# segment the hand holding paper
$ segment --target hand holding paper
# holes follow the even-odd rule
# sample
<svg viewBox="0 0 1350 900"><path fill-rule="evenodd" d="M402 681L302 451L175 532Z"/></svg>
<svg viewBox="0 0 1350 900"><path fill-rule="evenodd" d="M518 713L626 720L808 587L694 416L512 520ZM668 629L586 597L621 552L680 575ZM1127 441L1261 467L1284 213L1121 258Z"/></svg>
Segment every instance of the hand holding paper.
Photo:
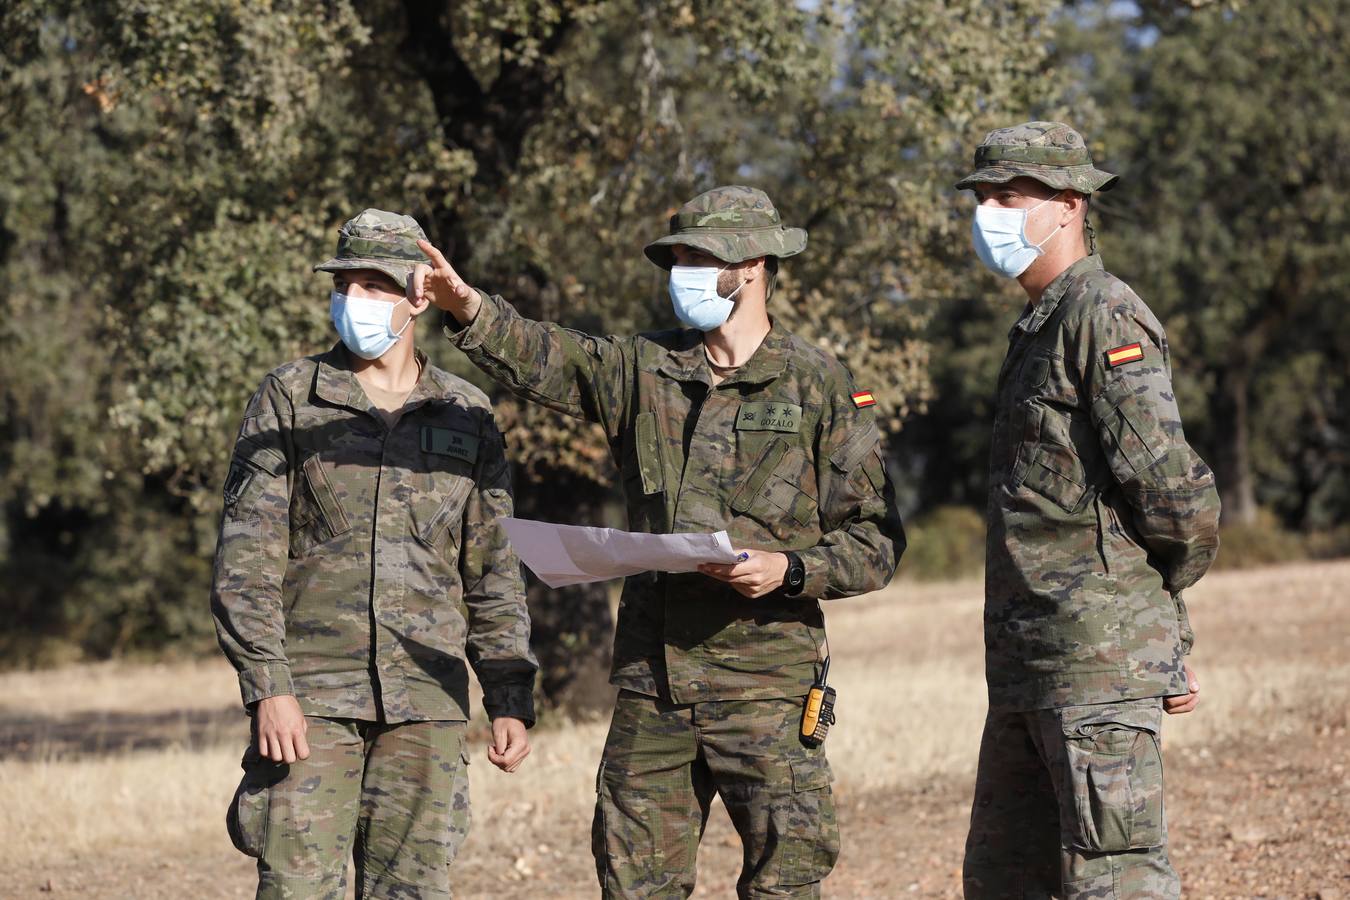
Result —
<svg viewBox="0 0 1350 900"><path fill-rule="evenodd" d="M561 525L507 517L499 520L521 559L539 579L552 588L601 581L650 571L673 572L693 572L703 563L732 564L745 559L747 555L735 553L725 531L709 534L673 534L663 535L627 532L609 528Z"/></svg>

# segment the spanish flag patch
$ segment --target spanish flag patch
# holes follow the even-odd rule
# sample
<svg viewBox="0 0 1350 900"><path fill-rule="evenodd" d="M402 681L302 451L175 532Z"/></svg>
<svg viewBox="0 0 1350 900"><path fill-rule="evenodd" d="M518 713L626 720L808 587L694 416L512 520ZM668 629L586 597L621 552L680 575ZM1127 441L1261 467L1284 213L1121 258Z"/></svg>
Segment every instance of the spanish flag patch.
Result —
<svg viewBox="0 0 1350 900"><path fill-rule="evenodd" d="M1131 344L1108 350L1106 354L1107 367L1112 368L1144 359L1144 354L1141 343L1136 342Z"/></svg>
<svg viewBox="0 0 1350 900"><path fill-rule="evenodd" d="M873 406L877 403L871 391L860 391L855 393L851 394L851 398L856 408L863 408Z"/></svg>

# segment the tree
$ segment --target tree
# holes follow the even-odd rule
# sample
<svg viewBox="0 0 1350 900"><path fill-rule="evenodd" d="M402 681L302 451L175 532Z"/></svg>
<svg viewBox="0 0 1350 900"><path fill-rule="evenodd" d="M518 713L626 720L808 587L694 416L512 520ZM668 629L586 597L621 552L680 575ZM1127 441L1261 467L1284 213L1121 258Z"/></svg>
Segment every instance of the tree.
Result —
<svg viewBox="0 0 1350 900"><path fill-rule="evenodd" d="M1165 320L1178 355L1182 386L1191 398L1208 397L1188 418L1214 467L1228 522L1253 522L1258 502L1278 507L1292 526L1327 526L1350 514L1350 495L1343 477L1348 410L1335 400L1345 390L1350 334L1342 309L1350 263L1343 198L1350 185L1350 67L1344 54L1350 10L1347 0L1301 0L1282 4L1211 4L1201 11L1165 3L1145 5L1136 15L1103 23L1076 38L1091 45L1091 88L1101 108L1102 140L1123 177L1121 187L1100 202L1107 226L1104 241L1115 267Z"/></svg>
<svg viewBox="0 0 1350 900"><path fill-rule="evenodd" d="M200 634L206 625L204 582L227 446L246 397L273 364L328 345L322 281L308 272L341 221L365 205L414 213L473 282L505 294L525 312L591 330L624 332L669 322L663 277L638 251L680 201L716 183L746 181L768 189L788 219L811 229L811 249L785 266L774 311L787 323L841 355L879 396L893 430L931 398L923 303L962 293L967 213L948 188L980 134L1042 100L1053 81L1045 39L1051 0L778 3L506 1L451 4L413 0L372 2L144 0L118 5L17 0L0 13L0 98L16 124L0 137L8 161L0 235L6 338L20 351L0 360L6 435L0 441L8 576L41 565L42 578L5 602L96 654ZM504 399L497 405L518 470L518 493L524 513L562 521L596 520L611 497L608 453L595 430ZM599 591L531 598L555 665L549 690L564 689L574 661L608 642L608 611ZM461 358L425 334L438 362L476 379Z"/></svg>

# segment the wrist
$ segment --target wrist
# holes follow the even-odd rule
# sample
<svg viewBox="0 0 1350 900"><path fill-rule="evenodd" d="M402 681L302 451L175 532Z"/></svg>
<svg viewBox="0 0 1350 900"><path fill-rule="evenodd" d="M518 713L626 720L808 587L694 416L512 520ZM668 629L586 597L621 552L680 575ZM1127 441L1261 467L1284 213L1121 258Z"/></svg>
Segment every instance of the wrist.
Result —
<svg viewBox="0 0 1350 900"><path fill-rule="evenodd" d="M800 595L805 585L805 567L803 561L797 553L792 551L786 551L781 554L787 559L786 568L783 577L782 589L785 597L795 597Z"/></svg>

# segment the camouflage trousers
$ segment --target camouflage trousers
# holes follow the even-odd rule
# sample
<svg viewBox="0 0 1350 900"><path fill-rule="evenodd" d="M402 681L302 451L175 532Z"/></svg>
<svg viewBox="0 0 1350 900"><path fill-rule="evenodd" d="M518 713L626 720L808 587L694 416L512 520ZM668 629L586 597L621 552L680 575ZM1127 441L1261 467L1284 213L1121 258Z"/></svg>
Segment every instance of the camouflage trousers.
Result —
<svg viewBox="0 0 1350 900"><path fill-rule="evenodd" d="M357 898L450 898L449 866L468 831L469 815L464 722L432 721L386 724L354 720L307 717L309 758L289 765L261 759L252 744L243 758L244 776L226 817L231 839L241 852L258 858L260 900L311 898L343 899L348 858L355 858Z"/></svg>
<svg viewBox="0 0 1350 900"><path fill-rule="evenodd" d="M976 900L987 898L1179 898L1181 884L1167 857L1160 736L1161 699L1151 699L1018 712L989 711L983 736L963 872L965 898Z"/></svg>
<svg viewBox="0 0 1350 900"><path fill-rule="evenodd" d="M604 898L685 898L694 890L697 851L714 795L720 795L743 845L743 866L736 890L740 898L811 898L820 896L820 881L831 871L839 852L839 834L830 784L832 776L822 748L808 749L798 739L801 699L714 701L678 705L628 691L620 691L598 775L592 846Z"/></svg>

